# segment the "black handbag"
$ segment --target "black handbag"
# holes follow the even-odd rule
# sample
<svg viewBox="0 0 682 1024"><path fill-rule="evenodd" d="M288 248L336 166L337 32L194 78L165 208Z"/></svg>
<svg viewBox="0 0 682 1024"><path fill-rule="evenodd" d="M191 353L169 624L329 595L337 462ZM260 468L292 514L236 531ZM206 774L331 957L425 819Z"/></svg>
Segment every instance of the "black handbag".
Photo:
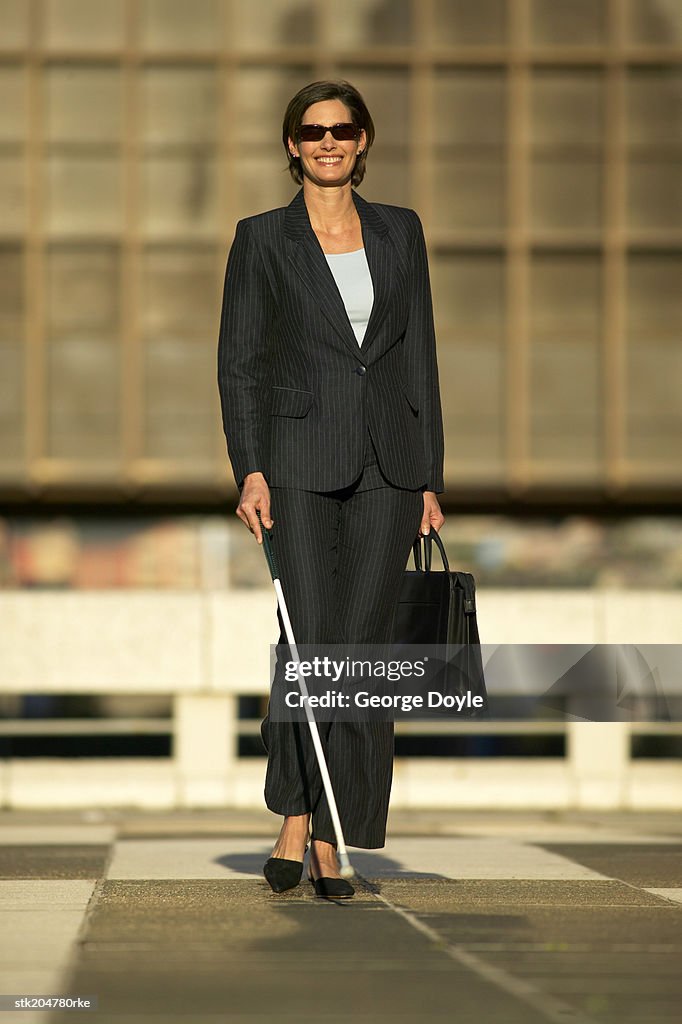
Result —
<svg viewBox="0 0 682 1024"><path fill-rule="evenodd" d="M437 688L442 694L461 699L461 710L446 712L451 717L490 717L483 669L476 613L475 584L473 575L468 572L450 570L443 543L437 531L433 527L425 537L418 536L413 544L414 571L408 569L404 572L399 599L393 619L391 642L396 645L439 645L446 653ZM433 541L439 549L444 570L433 572L431 566ZM424 566L422 570L421 540L424 544ZM473 704L470 699L477 696L482 699Z"/></svg>

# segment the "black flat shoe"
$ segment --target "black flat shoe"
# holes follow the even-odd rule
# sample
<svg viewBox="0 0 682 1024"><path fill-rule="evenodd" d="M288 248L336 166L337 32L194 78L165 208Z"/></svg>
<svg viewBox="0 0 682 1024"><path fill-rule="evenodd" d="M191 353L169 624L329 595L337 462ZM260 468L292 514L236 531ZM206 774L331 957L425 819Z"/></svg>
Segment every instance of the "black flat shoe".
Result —
<svg viewBox="0 0 682 1024"><path fill-rule="evenodd" d="M263 874L274 892L280 893L297 886L301 881L303 870L303 861L298 861L271 857L266 862L263 868ZM308 848L306 844L304 854Z"/></svg>
<svg viewBox="0 0 682 1024"><path fill-rule="evenodd" d="M354 888L349 882L342 878L322 877L314 880L310 874L309 879L315 890L316 895L321 897L336 898L348 898L353 896L355 892Z"/></svg>

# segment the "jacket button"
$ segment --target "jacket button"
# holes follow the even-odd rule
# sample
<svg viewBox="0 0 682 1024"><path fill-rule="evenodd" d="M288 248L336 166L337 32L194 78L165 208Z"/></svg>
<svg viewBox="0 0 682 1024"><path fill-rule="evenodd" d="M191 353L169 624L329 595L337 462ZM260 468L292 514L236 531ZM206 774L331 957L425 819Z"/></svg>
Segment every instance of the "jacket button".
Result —
<svg viewBox="0 0 682 1024"><path fill-rule="evenodd" d="M362 365L357 367L356 366L355 372L360 375L364 375L366 372L366 367Z"/></svg>

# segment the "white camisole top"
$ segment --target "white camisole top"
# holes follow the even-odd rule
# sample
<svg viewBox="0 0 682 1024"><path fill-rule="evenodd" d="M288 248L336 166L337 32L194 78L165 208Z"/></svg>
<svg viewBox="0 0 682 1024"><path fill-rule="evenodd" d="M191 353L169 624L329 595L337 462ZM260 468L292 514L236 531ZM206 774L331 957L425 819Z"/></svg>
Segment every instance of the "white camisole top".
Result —
<svg viewBox="0 0 682 1024"><path fill-rule="evenodd" d="M374 291L369 267L364 248L352 252L336 254L325 254L327 260L346 308L347 314L359 345L362 345L374 300Z"/></svg>

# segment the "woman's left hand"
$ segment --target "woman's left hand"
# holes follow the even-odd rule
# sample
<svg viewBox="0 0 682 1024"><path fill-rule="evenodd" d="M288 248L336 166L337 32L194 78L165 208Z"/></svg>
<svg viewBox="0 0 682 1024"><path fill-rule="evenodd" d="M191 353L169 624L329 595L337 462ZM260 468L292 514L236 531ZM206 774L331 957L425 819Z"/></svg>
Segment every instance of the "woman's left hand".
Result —
<svg viewBox="0 0 682 1024"><path fill-rule="evenodd" d="M444 523L444 518L435 492L429 491L423 491L423 498L424 508L419 533L426 536L432 526L438 532Z"/></svg>

